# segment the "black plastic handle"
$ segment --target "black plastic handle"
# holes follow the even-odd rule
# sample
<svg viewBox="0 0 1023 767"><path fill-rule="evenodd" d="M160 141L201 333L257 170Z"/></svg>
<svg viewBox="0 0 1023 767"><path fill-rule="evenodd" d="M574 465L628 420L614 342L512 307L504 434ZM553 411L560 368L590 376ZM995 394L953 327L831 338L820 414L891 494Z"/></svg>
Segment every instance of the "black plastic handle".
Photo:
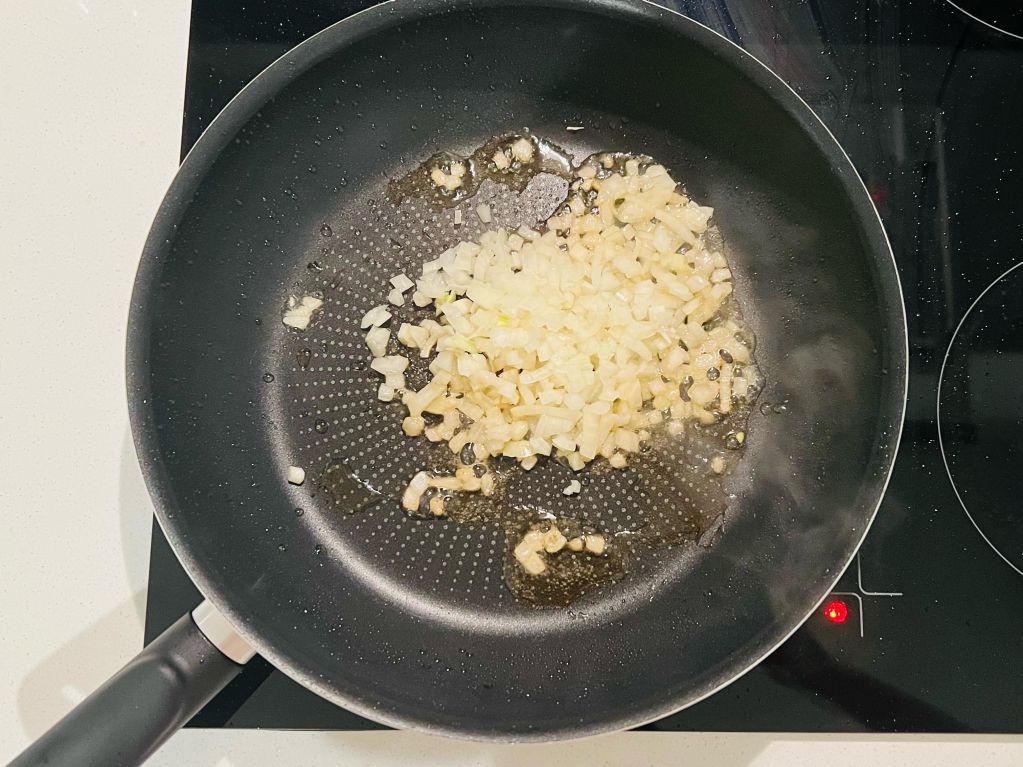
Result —
<svg viewBox="0 0 1023 767"><path fill-rule="evenodd" d="M197 627L191 615L186 614L146 647L114 676L50 729L11 763L10 767L126 767L140 764L234 678L243 668L215 648Z"/></svg>

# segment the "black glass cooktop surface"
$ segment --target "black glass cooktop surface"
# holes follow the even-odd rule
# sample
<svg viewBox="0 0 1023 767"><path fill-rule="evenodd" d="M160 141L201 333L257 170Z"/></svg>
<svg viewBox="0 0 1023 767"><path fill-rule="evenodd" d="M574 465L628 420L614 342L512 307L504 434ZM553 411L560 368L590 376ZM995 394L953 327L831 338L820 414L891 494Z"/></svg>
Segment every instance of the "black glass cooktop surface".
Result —
<svg viewBox="0 0 1023 767"><path fill-rule="evenodd" d="M889 490L861 552L824 604L792 638L756 668L717 695L643 729L740 731L1023 732L1023 506L1023 268L1023 130L1023 16L1009 4L978 0L835 3L824 0L696 0L666 3L742 45L791 84L825 121L852 158L881 212L901 274L909 324L911 375L905 432ZM263 67L308 36L372 3L341 1L193 0L181 151L186 151L227 101ZM189 726L375 730L378 726L321 699L258 659L195 717ZM146 628L148 641L201 599L154 524Z"/></svg>

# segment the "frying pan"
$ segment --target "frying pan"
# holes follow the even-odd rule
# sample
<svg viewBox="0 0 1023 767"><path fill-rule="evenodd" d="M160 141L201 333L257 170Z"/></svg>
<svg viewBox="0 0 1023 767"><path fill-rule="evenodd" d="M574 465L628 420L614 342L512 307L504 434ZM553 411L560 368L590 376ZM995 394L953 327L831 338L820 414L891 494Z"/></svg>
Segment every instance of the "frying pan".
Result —
<svg viewBox="0 0 1023 767"><path fill-rule="evenodd" d="M696 703L745 673L788 637L832 588L871 525L889 477L901 430L906 388L907 336L896 267L877 214L847 156L805 103L763 65L704 27L656 5L615 0L395 0L341 21L304 42L257 77L218 116L185 159L156 217L139 267L128 324L127 373L131 421L139 458L166 537L208 601L176 624L20 757L15 764L134 764L143 759L233 677L254 651L318 694L377 722L459 736L520 741L568 738L639 725ZM467 152L491 137L525 128L557 142L578 158L605 149L647 153L665 165L695 199L714 207L767 382L733 481L724 525L712 542L675 547L619 583L590 593L567 609L536 609L513 600L501 582L502 530L411 519L393 497L423 458L398 430L397 412L376 401L358 318L386 293L386 280L473 232L453 230L448 211L396 206L386 197L387 183L440 150ZM624 474L587 495L585 515L608 528L625 520L643 487L628 486ZM558 200L539 183L522 194L490 190L499 224L533 222ZM323 318L304 336L278 321L287 296L314 290L325 294ZM319 490L318 475L334 459L379 493L332 496ZM311 478L299 487L285 481L288 465L307 466ZM557 491L556 462L553 477L532 492Z"/></svg>

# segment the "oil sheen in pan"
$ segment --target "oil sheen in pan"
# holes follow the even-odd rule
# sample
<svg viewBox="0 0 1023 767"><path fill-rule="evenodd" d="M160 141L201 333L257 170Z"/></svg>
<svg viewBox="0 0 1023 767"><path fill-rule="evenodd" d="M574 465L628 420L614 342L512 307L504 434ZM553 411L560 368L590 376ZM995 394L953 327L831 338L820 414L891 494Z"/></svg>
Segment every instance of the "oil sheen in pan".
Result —
<svg viewBox="0 0 1023 767"><path fill-rule="evenodd" d="M653 551L708 540L721 528L729 497L724 484L743 452L749 413L759 386L734 403L732 412L709 426L687 421L684 433L671 437L662 426L650 429L651 435L626 469L613 469L601 458L577 474L557 459L543 459L528 473L510 459L490 459L488 466L498 479L498 492L489 498L476 493L455 493L446 497L447 518L459 525L498 526L506 532L503 568L504 583L521 602L538 606L562 606L622 578ZM600 173L619 172L627 159L635 157L645 165L651 158L620 153L597 153L575 166L570 155L552 142L525 133L494 138L470 154L439 153L388 186L389 206L399 222L419 221L423 204L434 211L465 207L464 221L479 226L473 208L484 190L490 199L540 197L548 215L563 204L578 167L612 157L611 168L600 166ZM383 498L399 498L402 486L379 481L356 459L334 450L316 471L316 484L340 511L366 510ZM515 544L530 526L548 519L568 535L601 533L607 543L603 554L581 556L565 549L547 557L547 569L541 576L527 576L511 554ZM405 269L414 278L420 264L456 241L478 237L467 225L454 233L453 241L425 250L430 243L419 238L417 253L402 253L403 248L373 256L385 263L392 257L391 275ZM411 469L450 474L454 458L445 445L404 438L416 455L404 463ZM533 162L512 162L500 169L493 162L494 153L523 137L536 148ZM411 389L427 383L429 360L404 352L411 360L406 376ZM409 304L391 308L394 326L432 316L432 308L418 309ZM457 188L444 190L430 176L435 167L449 173L459 163L466 169ZM744 326L738 302L731 298L721 312ZM581 480L583 492L568 498L561 490L574 478ZM332 291L345 291L342 278L323 292L329 305ZM394 405L393 424L400 431L400 405ZM713 226L704 236L720 243L720 235ZM392 339L388 353L403 353L403 348ZM503 224L499 216L485 229ZM529 185L532 195L520 195ZM387 280L380 281L381 298ZM742 339L752 348L752 336Z"/></svg>

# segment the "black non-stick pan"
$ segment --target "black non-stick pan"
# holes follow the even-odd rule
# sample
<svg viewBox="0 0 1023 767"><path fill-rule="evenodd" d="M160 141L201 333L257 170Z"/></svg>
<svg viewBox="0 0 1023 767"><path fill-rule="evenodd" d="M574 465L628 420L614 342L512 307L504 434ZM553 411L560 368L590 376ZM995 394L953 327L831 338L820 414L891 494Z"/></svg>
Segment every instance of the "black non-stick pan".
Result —
<svg viewBox="0 0 1023 767"><path fill-rule="evenodd" d="M750 669L788 637L831 589L871 525L889 476L902 425L907 366L905 319L895 264L867 192L836 140L799 97L765 67L712 31L656 5L620 0L412 0L386 3L336 24L298 46L255 79L219 115L188 155L159 210L140 265L131 307L127 361L130 413L137 450L164 532L208 602L196 621L188 615L28 751L17 764L133 764L143 758L234 675L247 657L247 644L290 676L331 701L384 724L460 736L524 741L573 737L639 725L698 702ZM565 609L539 609L516 601L502 583L503 530L411 518L396 499L421 457L400 431L397 405L378 402L358 319L386 293L386 280L479 230L452 228L451 211L394 206L386 186L439 150L468 152L492 137L526 128L563 146L579 159L601 149L645 153L663 163L696 200L714 207L766 381L733 482L723 528L712 541L675 547L618 583L597 590ZM611 525L630 513L643 488L627 484L626 473L602 480L584 512L596 523ZM500 224L533 223L558 201L538 183L519 196L504 188L489 191ZM326 297L321 320L304 335L279 321L286 297L316 290ZM378 491L339 502L319 481L334 461ZM307 468L305 485L285 481L289 464Z"/></svg>

